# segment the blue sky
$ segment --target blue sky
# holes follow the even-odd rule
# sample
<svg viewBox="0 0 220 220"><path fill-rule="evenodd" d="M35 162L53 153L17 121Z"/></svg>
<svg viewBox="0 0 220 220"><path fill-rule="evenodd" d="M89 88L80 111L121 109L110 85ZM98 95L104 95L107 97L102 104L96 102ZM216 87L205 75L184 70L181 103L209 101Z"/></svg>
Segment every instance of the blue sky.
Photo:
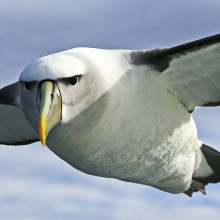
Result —
<svg viewBox="0 0 220 220"><path fill-rule="evenodd" d="M26 66L36 58L55 52L80 46L107 48L143 49L174 46L189 41L217 33L220 29L220 4L218 0L187 0L183 1L143 0L113 0L109 1L103 0L70 0L60 1L56 0L32 1L24 0L16 1L8 1L0 0L0 64L1 68L0 83L1 87L18 80L19 75ZM209 218L219 219L220 213L220 199L219 195L220 185L208 185L207 190L207 197L197 193L190 199L184 195L173 195L145 186L109 179L95 177L84 174L74 169L60 159L47 148L43 148L37 143L29 146L13 147L0 146L0 219L78 219L82 220L103 219L111 220L126 219L130 220L161 219L190 219L197 218L201 220ZM220 108L201 108L192 113L197 123L200 139L209 145L220 150L220 137L219 133L220 115Z"/></svg>

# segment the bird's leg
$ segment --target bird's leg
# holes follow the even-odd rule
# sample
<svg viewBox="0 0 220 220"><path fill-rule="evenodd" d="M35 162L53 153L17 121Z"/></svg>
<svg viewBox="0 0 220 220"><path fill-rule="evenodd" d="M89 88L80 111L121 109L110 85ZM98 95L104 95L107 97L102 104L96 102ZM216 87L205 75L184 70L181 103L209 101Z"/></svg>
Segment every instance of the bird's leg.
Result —
<svg viewBox="0 0 220 220"><path fill-rule="evenodd" d="M205 195L206 195L205 186L206 185L196 180L193 180L192 178L192 182L188 190L187 189L184 193L190 197L192 197L192 195L194 192L198 192L199 191Z"/></svg>

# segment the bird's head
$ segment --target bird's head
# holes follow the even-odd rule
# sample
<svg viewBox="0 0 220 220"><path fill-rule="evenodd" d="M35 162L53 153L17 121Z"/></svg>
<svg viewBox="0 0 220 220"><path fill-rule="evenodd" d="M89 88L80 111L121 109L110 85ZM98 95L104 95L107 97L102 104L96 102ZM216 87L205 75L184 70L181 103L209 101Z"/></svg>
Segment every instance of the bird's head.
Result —
<svg viewBox="0 0 220 220"><path fill-rule="evenodd" d="M117 62L114 62L115 57L110 54L105 54L104 50L96 51L94 56L93 54L95 49L79 48L51 55L39 59L30 64L22 73L20 77L20 100L23 111L29 122L32 126L39 134L42 145L45 145L47 136L51 129L58 123L67 123L93 103L113 85L120 77L124 71L117 69ZM96 64L98 60L100 64Z"/></svg>

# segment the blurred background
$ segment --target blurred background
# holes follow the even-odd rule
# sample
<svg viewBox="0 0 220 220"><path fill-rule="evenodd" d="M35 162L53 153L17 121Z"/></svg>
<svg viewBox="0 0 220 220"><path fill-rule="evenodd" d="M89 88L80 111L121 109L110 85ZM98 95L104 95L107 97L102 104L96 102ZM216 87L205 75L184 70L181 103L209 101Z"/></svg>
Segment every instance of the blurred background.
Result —
<svg viewBox="0 0 220 220"><path fill-rule="evenodd" d="M220 32L220 0L187 0L183 1L165 0L119 0L77 0L71 1L45 0L31 1L27 0L13 1L0 0L0 88L19 79L19 75L26 66L35 59L48 54L80 46L113 49L147 49L159 47L169 47L215 34ZM16 147L0 146L0 219L63 219L90 220L94 219L116 220L177 219L181 220L197 218L201 220L210 218L214 220L220 218L220 185L207 185L207 196L197 193L190 199L185 194L172 195L150 187L115 180L89 176L74 169L56 156L46 147L42 148L39 142L33 145ZM220 150L220 108L199 108L193 114L198 126L199 138L207 144Z"/></svg>

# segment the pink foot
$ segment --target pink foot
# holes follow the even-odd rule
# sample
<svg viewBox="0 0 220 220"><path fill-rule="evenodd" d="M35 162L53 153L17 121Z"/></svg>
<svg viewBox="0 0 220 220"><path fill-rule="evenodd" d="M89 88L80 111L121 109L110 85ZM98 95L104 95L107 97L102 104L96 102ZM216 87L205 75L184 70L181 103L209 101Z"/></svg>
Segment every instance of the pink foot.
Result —
<svg viewBox="0 0 220 220"><path fill-rule="evenodd" d="M193 180L192 178L192 182L189 188L189 189L184 192L187 196L192 197L192 195L194 192L198 192L199 191L205 195L206 195L205 186L206 185L196 180Z"/></svg>

